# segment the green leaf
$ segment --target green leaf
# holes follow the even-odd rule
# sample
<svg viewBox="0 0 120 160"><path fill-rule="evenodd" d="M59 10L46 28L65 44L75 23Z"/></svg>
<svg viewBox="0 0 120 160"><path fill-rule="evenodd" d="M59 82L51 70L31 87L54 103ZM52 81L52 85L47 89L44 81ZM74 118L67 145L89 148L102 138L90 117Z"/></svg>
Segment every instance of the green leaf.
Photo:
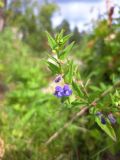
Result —
<svg viewBox="0 0 120 160"><path fill-rule="evenodd" d="M74 42L73 42L65 48L59 55L59 58L63 60L64 59L66 58L68 54L71 50L73 48Z"/></svg>
<svg viewBox="0 0 120 160"><path fill-rule="evenodd" d="M69 65L69 72L68 73L69 83L72 83L72 80L74 72L74 68L73 61L71 61Z"/></svg>
<svg viewBox="0 0 120 160"><path fill-rule="evenodd" d="M52 62L47 62L48 64L49 69L51 70L53 74L59 74L60 72L60 67L55 64L51 63Z"/></svg>
<svg viewBox="0 0 120 160"><path fill-rule="evenodd" d="M84 94L82 92L80 88L80 87L76 82L72 81L72 86L73 88L76 92L79 97L83 97Z"/></svg>
<svg viewBox="0 0 120 160"><path fill-rule="evenodd" d="M42 99L38 102L35 104L39 106L39 107L34 106L28 110L28 112L24 115L22 117L20 120L21 121L16 122L15 129L18 129L25 126L28 122L29 124L30 119L32 118L36 111L37 113L38 111L40 106L41 106L47 102L48 98L44 98Z"/></svg>
<svg viewBox="0 0 120 160"><path fill-rule="evenodd" d="M89 88L94 91L97 92L101 92L101 89L95 86L90 86Z"/></svg>
<svg viewBox="0 0 120 160"><path fill-rule="evenodd" d="M21 120L20 125L23 126L29 121L31 117L33 117L34 112L35 114L36 108L34 108L29 111L29 112L25 114Z"/></svg>
<svg viewBox="0 0 120 160"><path fill-rule="evenodd" d="M70 104L73 106L82 106L86 104L85 101L81 100L75 100Z"/></svg>
<svg viewBox="0 0 120 160"><path fill-rule="evenodd" d="M70 36L71 38L73 34L70 34L63 37L63 43L65 44L70 38Z"/></svg>
<svg viewBox="0 0 120 160"><path fill-rule="evenodd" d="M74 72L74 68L73 61L70 61L69 64L69 70L67 70L67 73L65 75L65 81L68 83L72 83L72 80Z"/></svg>
<svg viewBox="0 0 120 160"><path fill-rule="evenodd" d="M36 108L35 107L33 108L26 113L21 119L21 120L17 122L14 128L16 129L18 130L15 131L18 132L16 131L19 130L22 126L23 128L28 121L29 123L29 121L33 116L34 112L35 114Z"/></svg>
<svg viewBox="0 0 120 160"><path fill-rule="evenodd" d="M108 86L107 86L103 83L101 81L100 86L101 90L103 90L103 91L107 89Z"/></svg>
<svg viewBox="0 0 120 160"><path fill-rule="evenodd" d="M90 107L89 112L90 114L95 115L99 110L95 107Z"/></svg>
<svg viewBox="0 0 120 160"><path fill-rule="evenodd" d="M61 40L63 36L64 32L63 28L60 33L57 35L57 39Z"/></svg>
<svg viewBox="0 0 120 160"><path fill-rule="evenodd" d="M100 119L101 118L97 117L95 119L96 122L103 131L111 138L115 141L116 141L116 135L114 130L109 121L108 120L106 124L102 124Z"/></svg>
<svg viewBox="0 0 120 160"><path fill-rule="evenodd" d="M48 37L48 42L51 48L54 50L54 49L57 45L56 41L54 40L50 34L46 31L47 39Z"/></svg>
<svg viewBox="0 0 120 160"><path fill-rule="evenodd" d="M56 58L50 55L47 56L53 61L60 66L60 64Z"/></svg>

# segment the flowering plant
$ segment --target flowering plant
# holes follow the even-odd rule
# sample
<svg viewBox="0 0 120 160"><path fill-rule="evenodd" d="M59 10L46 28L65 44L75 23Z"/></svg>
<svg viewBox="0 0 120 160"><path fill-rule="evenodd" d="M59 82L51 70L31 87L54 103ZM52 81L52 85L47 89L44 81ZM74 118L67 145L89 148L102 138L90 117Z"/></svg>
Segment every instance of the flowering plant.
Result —
<svg viewBox="0 0 120 160"><path fill-rule="evenodd" d="M119 111L119 107L115 105L114 104L114 97L116 93L118 86L119 88L120 81L118 80L115 82L110 86L105 86L105 85L101 83L100 87L92 85L92 81L91 83L89 79L85 82L84 83L82 79L79 71L79 67L75 64L73 62L72 58L68 56L72 49L74 45L74 42L73 42L69 44L69 40L72 35L71 34L66 36L63 36L64 32L63 30L53 38L48 32L46 32L47 34L48 42L52 52L49 55L49 59L47 62L48 66L52 73L55 78L54 82L56 83L56 87L54 89L53 95L61 99L62 104L70 108L75 108L79 109L70 121L69 121L56 133L47 141L47 145L48 144L52 141L59 136L59 134L72 123L79 118L84 115L89 115L100 128L111 138L115 141L117 140L113 125L116 125L116 118L117 114Z"/></svg>

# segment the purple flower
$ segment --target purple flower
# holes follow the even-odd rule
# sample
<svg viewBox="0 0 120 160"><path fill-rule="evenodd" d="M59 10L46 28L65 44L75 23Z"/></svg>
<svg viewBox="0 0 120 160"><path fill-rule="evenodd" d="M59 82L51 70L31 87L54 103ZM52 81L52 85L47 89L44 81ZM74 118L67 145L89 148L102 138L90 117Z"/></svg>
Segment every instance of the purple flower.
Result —
<svg viewBox="0 0 120 160"><path fill-rule="evenodd" d="M114 118L112 113L111 112L108 116L109 121L113 124L117 123L116 122L116 119Z"/></svg>
<svg viewBox="0 0 120 160"><path fill-rule="evenodd" d="M63 97L63 91L62 87L58 86L56 86L54 95L59 98Z"/></svg>
<svg viewBox="0 0 120 160"><path fill-rule="evenodd" d="M102 124L106 124L106 121L104 117L102 115L101 118L101 122Z"/></svg>
<svg viewBox="0 0 120 160"><path fill-rule="evenodd" d="M59 86L56 86L55 90L54 95L59 98L64 97L70 96L72 93L72 91L66 83L63 88Z"/></svg>
<svg viewBox="0 0 120 160"><path fill-rule="evenodd" d="M100 119L102 124L106 124L106 121L103 114L101 112L97 112L96 115L99 116Z"/></svg>
<svg viewBox="0 0 120 160"><path fill-rule="evenodd" d="M60 75L56 77L54 81L56 83L60 82L62 77Z"/></svg>
<svg viewBox="0 0 120 160"><path fill-rule="evenodd" d="M103 114L101 112L97 112L96 115L99 116Z"/></svg>
<svg viewBox="0 0 120 160"><path fill-rule="evenodd" d="M66 96L70 96L72 93L72 91L66 83L63 88L63 95Z"/></svg>

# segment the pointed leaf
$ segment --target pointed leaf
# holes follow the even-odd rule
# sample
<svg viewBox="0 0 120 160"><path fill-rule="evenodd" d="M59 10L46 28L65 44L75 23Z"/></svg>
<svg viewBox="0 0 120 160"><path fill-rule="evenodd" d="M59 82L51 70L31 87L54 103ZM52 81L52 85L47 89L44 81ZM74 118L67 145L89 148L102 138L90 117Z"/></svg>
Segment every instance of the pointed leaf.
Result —
<svg viewBox="0 0 120 160"><path fill-rule="evenodd" d="M48 37L48 42L51 48L54 49L56 47L57 43L56 42L48 32L46 30L47 39Z"/></svg>
<svg viewBox="0 0 120 160"><path fill-rule="evenodd" d="M109 121L108 120L106 124L102 124L100 119L101 118L97 117L95 119L96 122L103 131L111 138L115 141L116 141L116 135L114 130Z"/></svg>
<svg viewBox="0 0 120 160"><path fill-rule="evenodd" d="M65 48L63 52L60 53L59 58L63 60L64 59L66 58L68 54L71 50L73 48L74 42L73 42Z"/></svg>
<svg viewBox="0 0 120 160"><path fill-rule="evenodd" d="M70 36L71 38L73 34L70 34L63 37L63 43L65 44L70 38Z"/></svg>
<svg viewBox="0 0 120 160"><path fill-rule="evenodd" d="M73 61L69 62L69 69L65 75L65 79L67 82L68 83L72 83L72 80L74 72L74 68Z"/></svg>
<svg viewBox="0 0 120 160"><path fill-rule="evenodd" d="M60 73L60 69L59 66L56 65L50 62L47 62L48 64L49 69L51 70L53 74L59 74Z"/></svg>
<svg viewBox="0 0 120 160"><path fill-rule="evenodd" d="M60 64L56 58L50 55L47 56L53 61L60 66Z"/></svg>
<svg viewBox="0 0 120 160"><path fill-rule="evenodd" d="M72 82L72 86L73 88L76 92L79 97L83 97L83 95L84 95L80 89L80 86L76 83L73 81Z"/></svg>
<svg viewBox="0 0 120 160"><path fill-rule="evenodd" d="M90 86L89 88L93 91L97 92L101 92L101 89L95 86Z"/></svg>
<svg viewBox="0 0 120 160"><path fill-rule="evenodd" d="M60 33L58 35L58 39L62 39L64 32L63 28Z"/></svg>

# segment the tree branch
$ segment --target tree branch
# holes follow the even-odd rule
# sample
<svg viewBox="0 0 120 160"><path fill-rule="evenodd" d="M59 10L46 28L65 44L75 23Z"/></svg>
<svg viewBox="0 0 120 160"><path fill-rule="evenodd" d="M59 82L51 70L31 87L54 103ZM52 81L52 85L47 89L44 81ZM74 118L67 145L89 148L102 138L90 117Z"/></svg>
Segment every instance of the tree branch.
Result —
<svg viewBox="0 0 120 160"><path fill-rule="evenodd" d="M64 124L65 125L61 128L51 136L45 144L46 145L48 145L60 135L65 129L69 127L70 123L71 124L80 117L84 115L88 110L89 108L87 106L83 106L81 110L75 114L74 118L73 116L71 120ZM118 81L114 84L114 85L110 87L105 91L97 98L89 105L92 106L100 100L109 93L115 89L113 88L115 88L120 85L120 80Z"/></svg>

